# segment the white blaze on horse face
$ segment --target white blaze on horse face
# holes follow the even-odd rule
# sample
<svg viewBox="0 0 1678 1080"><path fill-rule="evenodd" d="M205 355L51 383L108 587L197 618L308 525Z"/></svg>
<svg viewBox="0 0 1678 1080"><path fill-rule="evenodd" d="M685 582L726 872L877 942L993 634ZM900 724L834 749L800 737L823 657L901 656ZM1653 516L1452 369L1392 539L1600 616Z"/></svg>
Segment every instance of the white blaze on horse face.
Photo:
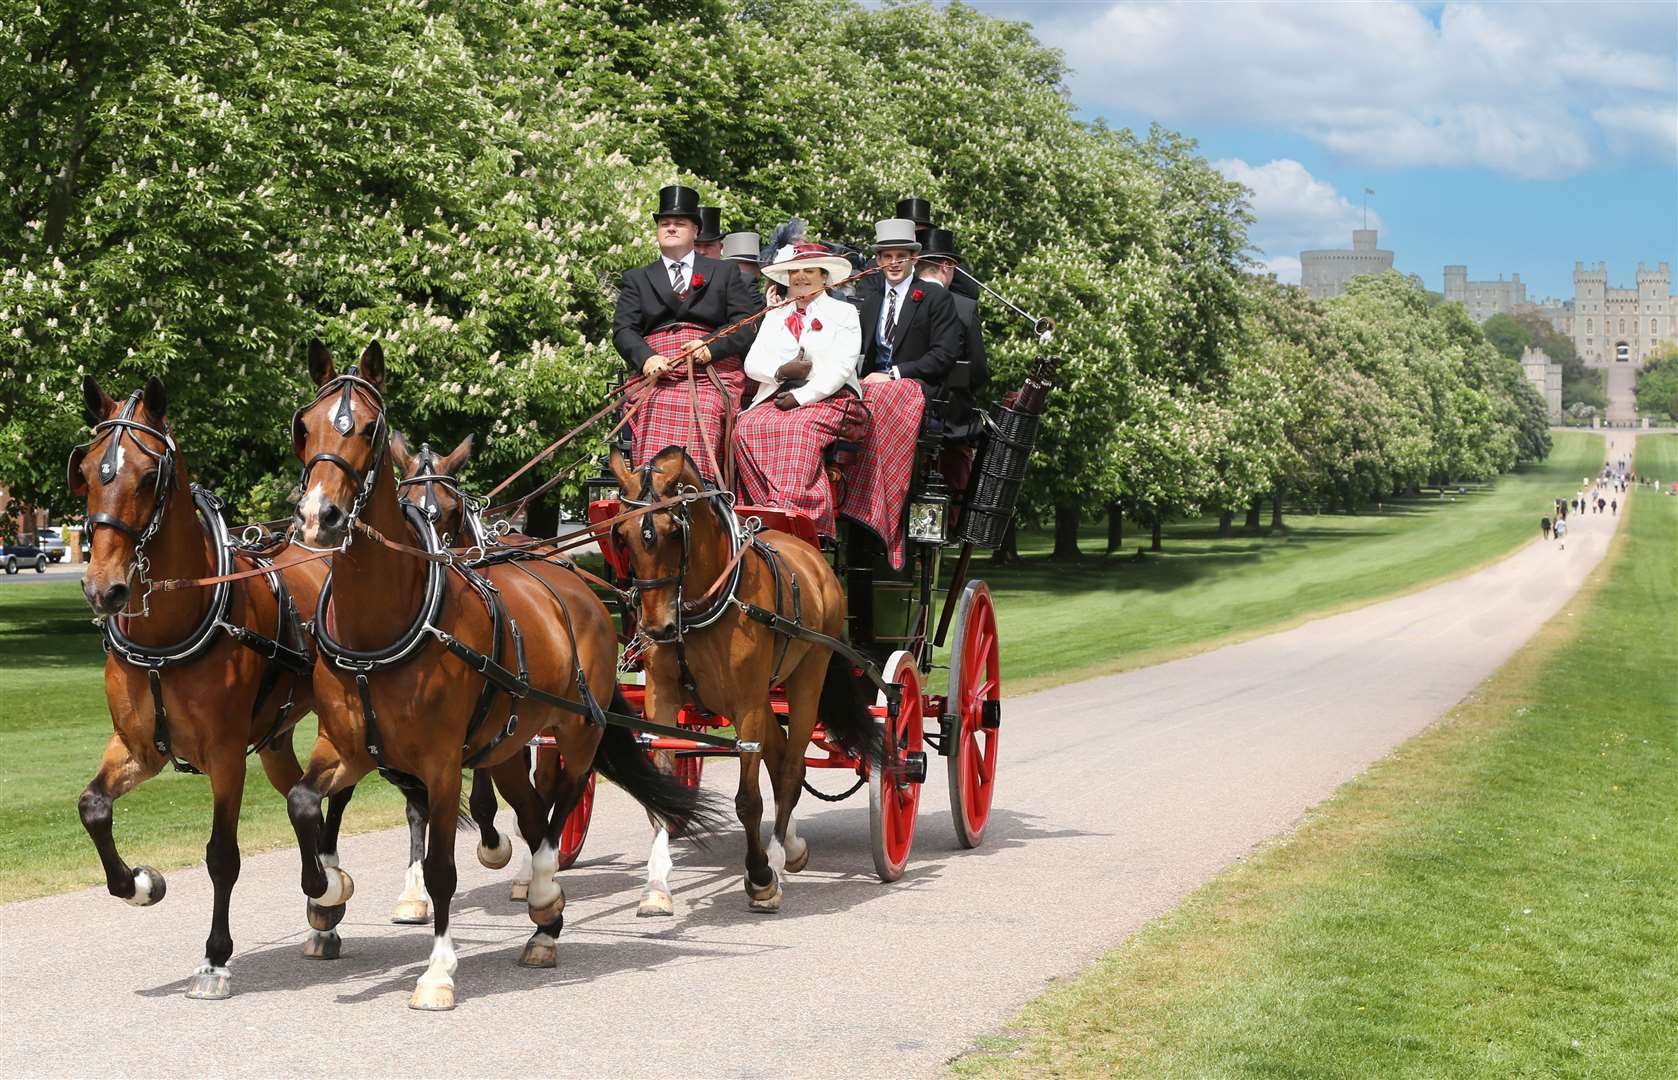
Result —
<svg viewBox="0 0 1678 1080"><path fill-rule="evenodd" d="M299 503L297 513L303 527L302 531L305 543L313 543L319 539L320 517L329 503L318 481L314 481Z"/></svg>
<svg viewBox="0 0 1678 1080"><path fill-rule="evenodd" d="M548 908L558 900L561 892L560 886L553 880L557 869L556 849L545 839L532 858L532 874L527 899L530 909L539 911Z"/></svg>
<svg viewBox="0 0 1678 1080"><path fill-rule="evenodd" d="M647 887L649 891L669 892L668 877L674 865L669 850L669 833L662 825L656 829L648 860Z"/></svg>

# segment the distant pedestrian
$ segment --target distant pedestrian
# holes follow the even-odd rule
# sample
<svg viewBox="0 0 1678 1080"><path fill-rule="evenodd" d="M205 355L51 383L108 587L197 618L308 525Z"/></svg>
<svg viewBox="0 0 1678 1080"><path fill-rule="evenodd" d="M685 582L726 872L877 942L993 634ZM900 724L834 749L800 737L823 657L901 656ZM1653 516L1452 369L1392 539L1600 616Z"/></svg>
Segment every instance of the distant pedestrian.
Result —
<svg viewBox="0 0 1678 1080"><path fill-rule="evenodd" d="M1612 513L1617 517L1617 500L1611 500L1610 505L1612 509Z"/></svg>
<svg viewBox="0 0 1678 1080"><path fill-rule="evenodd" d="M1565 550L1565 536L1567 531L1567 527L1565 521L1556 523L1554 530L1556 539L1560 542L1561 550Z"/></svg>
<svg viewBox="0 0 1678 1080"><path fill-rule="evenodd" d="M1547 540L1550 538L1552 527L1551 519L1548 517L1541 517L1541 531L1544 539Z"/></svg>

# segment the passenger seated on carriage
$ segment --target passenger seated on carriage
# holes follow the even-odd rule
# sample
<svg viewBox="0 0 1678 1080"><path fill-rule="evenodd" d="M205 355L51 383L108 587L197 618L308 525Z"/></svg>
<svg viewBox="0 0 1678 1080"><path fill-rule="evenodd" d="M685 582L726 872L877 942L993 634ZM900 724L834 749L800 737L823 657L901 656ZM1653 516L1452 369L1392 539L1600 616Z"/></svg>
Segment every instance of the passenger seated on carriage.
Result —
<svg viewBox="0 0 1678 1080"><path fill-rule="evenodd" d="M836 509L832 487L824 476L823 452L835 441L860 441L868 420L857 376L861 347L860 323L856 307L825 292L828 285L850 275L850 264L819 245L806 243L785 248L762 273L786 290L790 303L767 314L745 361L745 375L760 384L755 397L738 421L734 447L740 492L747 502L800 511L813 519L818 533L829 538L836 536Z"/></svg>

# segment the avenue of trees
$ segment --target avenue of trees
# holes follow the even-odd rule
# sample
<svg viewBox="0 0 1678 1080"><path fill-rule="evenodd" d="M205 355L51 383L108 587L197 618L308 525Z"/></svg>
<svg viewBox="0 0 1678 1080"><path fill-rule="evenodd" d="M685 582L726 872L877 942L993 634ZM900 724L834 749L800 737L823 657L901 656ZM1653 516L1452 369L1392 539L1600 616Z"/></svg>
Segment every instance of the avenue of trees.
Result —
<svg viewBox="0 0 1678 1080"><path fill-rule="evenodd" d="M294 483L284 421L307 393L302 346L314 334L348 355L378 335L392 364L391 410L410 436L440 444L481 435L469 477L492 482L594 409L622 368L608 341L616 275L653 254L648 210L660 185L686 181L723 209L725 228L768 230L797 213L817 237L864 243L902 195L928 197L976 273L1029 310L1055 317L1064 364L1034 468L1028 513L1059 525L1063 555L1078 520L1101 512L1148 527L1176 515L1217 511L1257 528L1261 508L1279 525L1282 503L1344 509L1425 483L1489 477L1548 452L1543 406L1515 363L1455 306L1434 307L1398 275L1356 281L1346 296L1320 304L1251 270L1246 195L1172 131L1122 132L1075 121L1060 57L1018 25L955 3L865 9L850 0L689 0L682 2L245 3L238 0L46 0L0 7L0 481L21 499L68 512L64 454L85 436L78 385L90 371L116 396L161 372L190 466L247 517L274 517ZM987 301L986 329L997 390L1015 386L1040 350L1023 323Z"/></svg>

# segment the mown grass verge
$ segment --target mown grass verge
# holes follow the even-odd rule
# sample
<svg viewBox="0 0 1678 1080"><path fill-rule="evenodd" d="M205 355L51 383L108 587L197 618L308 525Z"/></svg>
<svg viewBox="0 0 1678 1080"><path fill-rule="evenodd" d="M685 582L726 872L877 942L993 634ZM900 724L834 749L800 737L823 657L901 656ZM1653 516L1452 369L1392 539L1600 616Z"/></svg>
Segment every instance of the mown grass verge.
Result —
<svg viewBox="0 0 1678 1080"><path fill-rule="evenodd" d="M1678 1076L1678 889L1671 869L1678 831L1678 499L1640 492L1608 556L1567 608L1468 701L1315 810L1299 830L1221 876L1078 977L1028 1006L1012 1026L953 1065L961 1076ZM1639 440L1638 469L1658 474L1678 472L1678 439Z"/></svg>

